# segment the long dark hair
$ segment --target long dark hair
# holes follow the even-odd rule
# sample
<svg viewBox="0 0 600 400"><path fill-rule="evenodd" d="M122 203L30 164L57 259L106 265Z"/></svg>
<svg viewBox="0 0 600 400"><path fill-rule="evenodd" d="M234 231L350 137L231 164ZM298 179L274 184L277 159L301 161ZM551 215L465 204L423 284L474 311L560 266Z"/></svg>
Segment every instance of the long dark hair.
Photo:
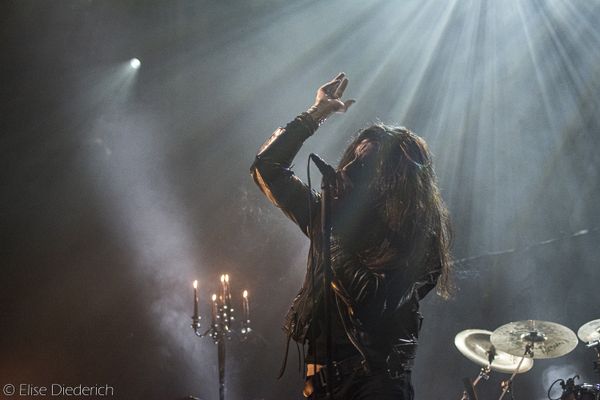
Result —
<svg viewBox="0 0 600 400"><path fill-rule="evenodd" d="M444 298L450 297L451 289L450 277L451 267L450 253L451 237L451 229L448 212L437 186L437 179L432 165L431 154L425 140L405 128L376 124L361 131L344 152L339 164L340 168L346 165L354 158L357 146L366 138L379 142L379 147L369 188L375 203L374 207L379 219L386 225L385 239L363 253L363 261L372 268L384 265L404 265L411 276L415 277L432 272L438 272L437 293Z"/></svg>

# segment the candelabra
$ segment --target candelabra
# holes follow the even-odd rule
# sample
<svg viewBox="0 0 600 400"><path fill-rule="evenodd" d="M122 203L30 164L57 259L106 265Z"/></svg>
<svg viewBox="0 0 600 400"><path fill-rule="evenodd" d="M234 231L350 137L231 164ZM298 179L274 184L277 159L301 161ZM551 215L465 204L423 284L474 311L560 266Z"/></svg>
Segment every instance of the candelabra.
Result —
<svg viewBox="0 0 600 400"><path fill-rule="evenodd" d="M217 346L218 350L219 388L219 400L225 400L225 369L226 341L230 340L234 335L238 333L233 326L235 322L235 313L232 304L232 299L230 283L228 274L223 274L220 278L220 286L219 295L214 294L210 297L211 311L211 323L209 328L203 332L201 330L201 318L198 312L198 280L193 281L194 295L194 312L191 326L196 336L201 337L210 337ZM246 341L252 330L250 324L250 312L248 291L244 290L242 294L242 317L239 329L239 336L242 341Z"/></svg>

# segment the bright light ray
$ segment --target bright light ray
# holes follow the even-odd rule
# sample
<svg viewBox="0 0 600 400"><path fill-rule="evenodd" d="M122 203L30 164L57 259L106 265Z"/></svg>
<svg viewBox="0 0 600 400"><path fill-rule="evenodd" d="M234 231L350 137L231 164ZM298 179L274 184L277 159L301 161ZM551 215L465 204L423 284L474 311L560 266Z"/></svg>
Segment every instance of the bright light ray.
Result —
<svg viewBox="0 0 600 400"><path fill-rule="evenodd" d="M238 205L248 201L232 188L238 173L245 175L254 151L277 125L282 125L310 105L317 85L342 70L351 78L347 96L359 100L346 116L333 116L304 147L295 162L297 175L304 175L305 153L313 151L338 156L352 131L374 120L403 124L426 138L435 155L435 163L444 196L458 220L458 257L516 246L524 236L536 236L540 217L535 211L550 186L564 190L565 210L572 212L586 202L577 187L590 183L597 174L585 172L575 162L565 163L565 152L575 132L582 130L581 117L598 105L597 87L600 36L590 22L598 7L561 0L548 2L455 0L450 2L305 2L267 9L265 14L241 24L246 15L231 15L223 20L228 29L217 36L202 34L212 26L205 21L181 31L199 37L201 41L155 67L143 69L155 82L147 92L161 96L167 90L181 96L172 112L185 114L166 129L184 133L172 142L197 145L203 156L193 167L216 171L226 158L228 169L209 182L213 192L200 200L208 210L221 205L224 200ZM149 279L159 287L151 312L162 332L172 332L177 324L188 324L190 299L176 289L189 287L190 276L196 276L200 257L187 209L170 184L161 152L164 146L159 122L126 108L103 108L93 132L112 151L107 165L91 165L90 172L104 171L110 183L100 189L125 241L138 254L137 270L141 279ZM304 272L307 242L288 251L290 268L276 273L292 287ZM96 87L94 99L107 98L125 106L129 89L117 79ZM297 230L282 218L267 219L264 214L277 212L270 208L260 216L276 232ZM188 327L182 325L178 334L169 334L171 342L192 346ZM523 280L509 275L503 282L513 294L524 288ZM157 52L164 43L159 29L147 47ZM123 82L132 82L136 75L127 64ZM339 7L343 7L344 18L331 18ZM225 15L226 7L216 6L216 15ZM188 117L202 107L201 118ZM585 222L573 216L574 224ZM93 100L95 106L106 103ZM553 310L551 302L543 306Z"/></svg>
<svg viewBox="0 0 600 400"><path fill-rule="evenodd" d="M543 63L539 61L536 49L536 40L530 31L529 20L528 16L526 15L521 2L517 0L517 9L519 12L519 16L524 30L528 48L528 55L531 59L534 65L534 70L538 89L541 93L546 117L555 132L557 127L552 125L555 121L551 103L550 100L550 95L547 88L544 83L543 71L544 71Z"/></svg>
<svg viewBox="0 0 600 400"><path fill-rule="evenodd" d="M196 275L199 264L198 250L194 243L194 232L185 211L170 184L163 162L164 145L161 141L158 129L159 123L146 114L137 114L130 100L133 78L130 67L126 66L127 72L121 68L115 73L107 72L101 85L92 85L90 103L98 116L89 132L97 142L112 150L101 157L89 155L89 170L92 181L98 184L97 191L104 204L116 234L135 256L135 263L131 266L141 281L153 288L150 295L144 296L149 300L148 318L153 321L158 331L167 338L159 351L168 358L172 348L186 347L194 350L194 357L190 356L185 361L200 371L201 358L209 356L210 344L197 341L189 328L189 315L192 305L191 298L187 289L190 277ZM97 101L109 95L110 101ZM103 86L108 93L100 93ZM194 281L194 288L198 287L198 281ZM206 376L207 386L210 379Z"/></svg>

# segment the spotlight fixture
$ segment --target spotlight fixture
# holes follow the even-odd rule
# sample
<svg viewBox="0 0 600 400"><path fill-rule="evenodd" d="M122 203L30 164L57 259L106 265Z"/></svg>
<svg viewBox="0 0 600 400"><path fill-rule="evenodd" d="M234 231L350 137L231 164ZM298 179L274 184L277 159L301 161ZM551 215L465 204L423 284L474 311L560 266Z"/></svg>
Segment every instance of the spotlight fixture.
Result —
<svg viewBox="0 0 600 400"><path fill-rule="evenodd" d="M141 61L137 58L132 58L129 63L131 67L131 68L135 69L139 69L141 65Z"/></svg>

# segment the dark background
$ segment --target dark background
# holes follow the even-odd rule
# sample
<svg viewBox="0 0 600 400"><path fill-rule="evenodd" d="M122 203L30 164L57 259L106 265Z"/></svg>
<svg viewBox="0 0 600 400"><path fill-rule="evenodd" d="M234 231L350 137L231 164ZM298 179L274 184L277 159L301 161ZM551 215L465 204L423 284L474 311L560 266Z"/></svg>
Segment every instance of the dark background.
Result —
<svg viewBox="0 0 600 400"><path fill-rule="evenodd" d="M305 146L296 160L296 172L304 178L306 154L313 151L334 162L355 131L377 120L408 126L430 142L442 191L455 223L455 258L482 257L456 265L456 294L447 302L432 294L421 303L425 319L413 382L419 399L460 398L462 377L474 377L480 369L457 352L452 341L457 332L470 328L493 329L513 320L538 319L560 323L575 331L585 322L600 318L598 307L600 199L599 172L600 3L563 0L325 1L228 0L222 1L48 1L8 0L1 2L0 171L1 176L0 383L113 385L118 399L175 399L191 394L204 399L217 399L216 348L209 339L196 339L189 326L192 309L192 280L199 279L204 323L209 315L208 298L216 289L219 274L230 273L235 297L249 289L255 336L243 344L233 340L228 349L228 399L299 399L301 386L294 346L285 379L275 381L284 348L281 320L302 279L308 243L296 227L264 199L247 174L256 150L272 131L311 105L316 87L344 70L351 80L346 95L358 101L346 115L334 115ZM588 384L600 380L591 369L593 354L580 343L569 356L536 362L533 370L516 379L515 398L542 400L552 381L579 373ZM498 398L501 373L480 386L481 398ZM127 64L133 56L142 61L137 71Z"/></svg>

